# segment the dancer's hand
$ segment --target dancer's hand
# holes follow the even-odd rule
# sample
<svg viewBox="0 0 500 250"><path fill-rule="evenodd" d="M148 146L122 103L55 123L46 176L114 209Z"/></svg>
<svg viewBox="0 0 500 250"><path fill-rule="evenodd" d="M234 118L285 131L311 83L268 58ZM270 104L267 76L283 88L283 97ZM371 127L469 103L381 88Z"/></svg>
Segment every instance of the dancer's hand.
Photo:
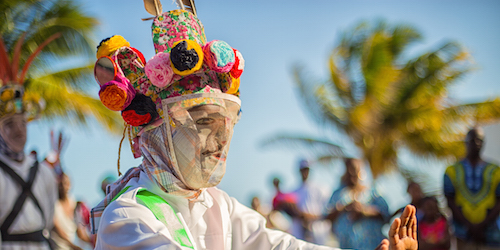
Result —
<svg viewBox="0 0 500 250"><path fill-rule="evenodd" d="M417 231L417 223L415 214L416 210L414 206L410 205L407 205L400 218L396 218L392 224L389 231L389 240L385 239L377 246L376 250L418 250Z"/></svg>

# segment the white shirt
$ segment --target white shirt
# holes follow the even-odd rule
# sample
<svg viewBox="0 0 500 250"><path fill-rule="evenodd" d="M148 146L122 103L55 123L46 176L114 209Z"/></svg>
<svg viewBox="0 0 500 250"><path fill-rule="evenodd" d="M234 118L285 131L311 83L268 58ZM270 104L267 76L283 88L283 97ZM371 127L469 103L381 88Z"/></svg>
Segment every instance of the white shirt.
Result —
<svg viewBox="0 0 500 250"><path fill-rule="evenodd" d="M138 204L135 195L139 189L144 188L161 197L171 205L184 226L193 245L195 250L208 249L250 249L315 249L320 250L333 248L314 245L297 239L286 233L265 228L266 219L257 212L241 204L235 199L230 197L223 191L216 188L209 188L202 192L197 202L190 202L186 199L178 196L170 195L164 192L155 184L149 180L145 173L141 173L140 177L131 179L127 185L131 187L122 195L108 205L102 214L98 228L96 249L188 249L179 245L172 237L166 226L155 218L154 214L145 206Z"/></svg>
<svg viewBox="0 0 500 250"><path fill-rule="evenodd" d="M54 205L57 200L58 190L56 177L54 171L45 165L40 163L40 165L31 190L38 201L44 213L46 223L45 228L48 230L52 228L53 224ZM28 197L25 202L20 212L9 229L9 233L14 234L19 234L32 232L40 230L44 228L42 217L41 213L30 197ZM0 222L3 222L11 211L14 204L21 192L21 188L19 184L12 179L12 177L0 169ZM34 163L34 159L27 155L22 162L16 162L5 156L0 155L0 160L13 169L23 180L27 181L30 170ZM0 238L0 248L4 250L45 249L49 249L46 242L39 243L37 242L3 242Z"/></svg>
<svg viewBox="0 0 500 250"><path fill-rule="evenodd" d="M70 217L66 214L60 201L57 201L56 204L54 217L60 227L60 230L64 232L73 243L76 238L77 224L74 218ZM59 250L71 250L71 247L66 240L63 240L57 233L53 232L51 235L51 238L54 242L55 248ZM72 209L73 211L77 203L73 199L69 198L72 205L73 205Z"/></svg>
<svg viewBox="0 0 500 250"><path fill-rule="evenodd" d="M318 216L324 215L329 196L325 189L315 185L309 182L305 182L294 192L297 196L298 202L297 206L302 212ZM325 243L331 228L331 222L324 220L316 220L311 223L310 228L312 235L311 241L317 244L323 244ZM294 218L292 222L291 233L298 238L304 239L304 233L301 219Z"/></svg>

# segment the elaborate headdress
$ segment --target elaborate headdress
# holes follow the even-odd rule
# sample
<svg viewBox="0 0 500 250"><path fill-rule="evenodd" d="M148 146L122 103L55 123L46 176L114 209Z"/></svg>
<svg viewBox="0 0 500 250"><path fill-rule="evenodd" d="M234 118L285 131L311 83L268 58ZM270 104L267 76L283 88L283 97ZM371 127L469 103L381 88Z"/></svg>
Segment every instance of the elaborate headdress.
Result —
<svg viewBox="0 0 500 250"><path fill-rule="evenodd" d="M21 36L15 45L11 60L9 60L9 54L2 38L0 35L0 118L8 115L25 113L27 116L28 121L35 119L42 109L41 100L36 100L32 98L25 98L23 86L27 72L34 59L48 43L59 37L59 33L50 37L37 47L35 51L28 58L22 68L20 66L21 48L25 35Z"/></svg>
<svg viewBox="0 0 500 250"><path fill-rule="evenodd" d="M171 118L164 114L166 103L174 103L184 107L205 104L213 104L214 99L202 97L213 97L223 95L239 104L239 90L240 78L244 65L244 61L240 52L230 46L225 42L217 40L207 42L203 26L196 16L196 10L193 3L186 5L178 0L181 9L162 13L162 8L159 0L144 0L146 10L154 16L152 27L152 34L156 55L147 62L141 52L131 46L122 36L115 35L100 42L97 52L97 60L94 71L96 79L101 87L99 94L101 102L111 110L120 111L128 129L133 152L136 157L141 156L137 150L137 137L141 130L147 130L151 127L156 127L166 119L172 124ZM169 112L175 112L175 105L170 105ZM198 97L194 103L189 98L194 96Z"/></svg>

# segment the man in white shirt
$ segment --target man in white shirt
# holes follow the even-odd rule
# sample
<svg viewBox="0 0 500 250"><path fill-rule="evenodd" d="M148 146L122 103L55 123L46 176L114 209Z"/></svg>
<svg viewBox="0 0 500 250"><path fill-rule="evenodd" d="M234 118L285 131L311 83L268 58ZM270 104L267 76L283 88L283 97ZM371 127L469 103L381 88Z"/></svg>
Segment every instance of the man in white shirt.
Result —
<svg viewBox="0 0 500 250"><path fill-rule="evenodd" d="M146 63L141 53L135 49L120 35L103 40L98 47L96 69L96 78L101 87L99 94L102 102L108 108L121 111L129 133L133 151L142 155L143 161L139 167L130 169L118 180L107 187L107 196L91 213L93 233L97 233L96 249L233 249L237 250L274 249L332 249L303 241L283 232L266 228L266 220L257 212L241 204L216 187L224 175L227 156L234 126L240 117L239 80L244 63L241 53L222 41L206 41L204 30L193 6L162 13L157 3L153 5L153 1L145 1L146 10L155 16L152 25L153 41L157 54ZM387 249L391 246L398 250L416 249L416 228L413 208L408 208L402 222L410 231L405 229L403 234L396 234L399 224L395 224L392 230L392 242L384 241L379 249Z"/></svg>
<svg viewBox="0 0 500 250"><path fill-rule="evenodd" d="M329 194L325 193L326 189L322 189L317 185L308 180L310 171L309 162L304 159L299 162L299 169L302 183L297 190L293 191L297 198L297 206L301 213L300 218L293 218L293 222L291 230L291 234L300 239L302 239L313 243L322 245L326 243L326 240L330 231L331 224L322 218L326 211L326 207L328 200Z"/></svg>
<svg viewBox="0 0 500 250"><path fill-rule="evenodd" d="M27 119L22 101L22 87L15 85L4 85L0 90L0 143L0 215L1 229L0 248L4 250L9 249L50 249L47 239L49 231L53 224L54 205L57 199L57 184L54 172L46 166L38 163L33 155L25 156L24 150L27 128Z"/></svg>

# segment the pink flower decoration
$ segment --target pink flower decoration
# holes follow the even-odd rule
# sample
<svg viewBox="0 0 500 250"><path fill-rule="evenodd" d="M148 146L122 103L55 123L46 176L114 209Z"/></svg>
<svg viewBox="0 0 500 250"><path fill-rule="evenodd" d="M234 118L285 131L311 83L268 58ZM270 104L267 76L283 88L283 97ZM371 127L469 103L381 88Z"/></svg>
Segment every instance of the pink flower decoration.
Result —
<svg viewBox="0 0 500 250"><path fill-rule="evenodd" d="M178 92L174 92L167 96L167 98L169 98L179 96L180 96L182 95Z"/></svg>
<svg viewBox="0 0 500 250"><path fill-rule="evenodd" d="M175 36L177 34L177 30L176 32L175 28L171 28L173 29L168 29L167 32L168 35L171 36Z"/></svg>
<svg viewBox="0 0 500 250"><path fill-rule="evenodd" d="M213 92L211 87L208 85L204 88L203 92L206 93L212 93Z"/></svg>
<svg viewBox="0 0 500 250"><path fill-rule="evenodd" d="M199 76L194 75L190 75L186 77L179 81L179 85L184 87L185 90L191 90L193 91L200 87L201 87L200 78Z"/></svg>
<svg viewBox="0 0 500 250"><path fill-rule="evenodd" d="M170 47L166 45L156 45L156 48L158 52L162 52L168 49Z"/></svg>
<svg viewBox="0 0 500 250"><path fill-rule="evenodd" d="M139 85L139 89L138 91L145 95L149 88L151 84L149 80L148 82L148 78L144 77L141 77L137 82L138 87Z"/></svg>
<svg viewBox="0 0 500 250"><path fill-rule="evenodd" d="M170 16L165 16L163 21L161 23L161 26L164 26L168 24L172 23L172 20ZM160 26L160 25L156 25L159 26Z"/></svg>
<svg viewBox="0 0 500 250"><path fill-rule="evenodd" d="M174 74L172 69L170 65L169 54L167 53L160 52L148 61L145 67L145 72L152 84L159 88L163 88L167 86L171 83L172 78Z"/></svg>
<svg viewBox="0 0 500 250"><path fill-rule="evenodd" d="M174 43L179 40L169 39L171 40L167 40L169 41L167 42L169 47L172 48Z"/></svg>

